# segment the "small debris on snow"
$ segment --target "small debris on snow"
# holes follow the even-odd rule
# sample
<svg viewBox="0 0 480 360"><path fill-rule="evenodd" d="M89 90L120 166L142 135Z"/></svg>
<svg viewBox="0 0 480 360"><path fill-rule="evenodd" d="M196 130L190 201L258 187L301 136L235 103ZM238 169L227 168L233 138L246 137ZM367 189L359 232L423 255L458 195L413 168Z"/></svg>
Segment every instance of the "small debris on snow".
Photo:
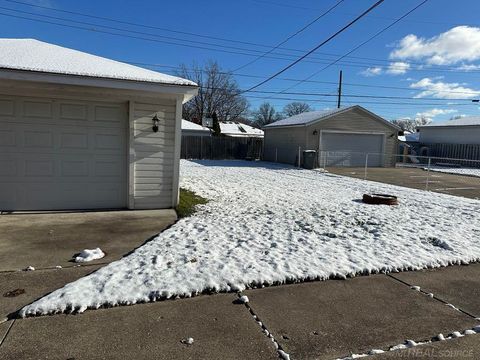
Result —
<svg viewBox="0 0 480 360"><path fill-rule="evenodd" d="M33 266L29 266L25 269L23 270L27 271L35 271L35 268Z"/></svg>
<svg viewBox="0 0 480 360"><path fill-rule="evenodd" d="M85 249L76 256L74 260L75 262L80 263L87 262L103 258L106 254L99 248L95 248L97 249Z"/></svg>
<svg viewBox="0 0 480 360"><path fill-rule="evenodd" d="M421 287L420 289L420 286L411 286L411 290L412 289L416 291L420 291Z"/></svg>
<svg viewBox="0 0 480 360"><path fill-rule="evenodd" d="M249 298L245 295L241 296L238 300L240 303L244 304L249 302Z"/></svg>
<svg viewBox="0 0 480 360"><path fill-rule="evenodd" d="M192 345L194 343L194 339L192 337L188 337L188 338L183 339L180 341L184 344L188 345Z"/></svg>
<svg viewBox="0 0 480 360"><path fill-rule="evenodd" d="M443 334L441 333L437 335L436 338L438 341L444 341L446 340Z"/></svg>
<svg viewBox="0 0 480 360"><path fill-rule="evenodd" d="M25 293L25 290L20 288L18 288L13 290L5 292L3 295L3 297L7 297L9 298L16 297Z"/></svg>

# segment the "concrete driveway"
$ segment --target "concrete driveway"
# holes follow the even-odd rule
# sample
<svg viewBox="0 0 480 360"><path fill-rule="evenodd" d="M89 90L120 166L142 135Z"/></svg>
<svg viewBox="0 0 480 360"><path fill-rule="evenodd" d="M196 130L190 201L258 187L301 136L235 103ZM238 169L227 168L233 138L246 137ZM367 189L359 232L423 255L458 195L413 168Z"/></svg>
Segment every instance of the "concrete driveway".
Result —
<svg viewBox="0 0 480 360"><path fill-rule="evenodd" d="M98 212L19 214L0 215L0 295L0 319L13 316L23 306L66 284L92 272L105 264L119 259L141 245L176 221L176 213L172 210L154 210L150 211L120 211ZM85 249L90 249L99 247L107 254L104 258L80 265L72 261L73 255ZM28 266L33 266L36 271L24 271Z"/></svg>
<svg viewBox="0 0 480 360"><path fill-rule="evenodd" d="M464 331L479 324L480 308L480 264L430 270L270 287L245 291L251 302L239 305L236 294L231 293L88 311L79 315L59 315L17 319L16 312L25 305L66 284L95 271L106 263L120 258L174 222L176 217L172 211L8 215L0 216L0 254L1 258L0 285L0 359L223 359L279 359L278 348L290 353L290 359L328 359L348 357L352 354L365 354L374 349L386 350L409 339L417 342L432 339L441 332L446 336L454 331ZM476 359L480 357L480 333L457 339L435 342L412 349L400 350L372 356L376 359L403 357L410 358L443 358ZM74 252L100 246L108 255L94 264L76 267L70 260ZM36 271L22 271L26 266L36 266ZM191 336L194 344L187 344L184 340ZM413 285L420 286L420 291L412 289Z"/></svg>

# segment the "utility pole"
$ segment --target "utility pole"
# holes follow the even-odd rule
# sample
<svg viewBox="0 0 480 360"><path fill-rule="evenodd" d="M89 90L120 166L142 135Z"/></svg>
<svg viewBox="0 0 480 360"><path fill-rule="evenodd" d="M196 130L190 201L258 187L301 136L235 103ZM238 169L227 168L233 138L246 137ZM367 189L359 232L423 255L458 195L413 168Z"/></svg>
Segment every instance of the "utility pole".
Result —
<svg viewBox="0 0 480 360"><path fill-rule="evenodd" d="M343 74L341 69L340 71L339 78L338 96L337 108L340 108L341 106L342 87L342 78Z"/></svg>

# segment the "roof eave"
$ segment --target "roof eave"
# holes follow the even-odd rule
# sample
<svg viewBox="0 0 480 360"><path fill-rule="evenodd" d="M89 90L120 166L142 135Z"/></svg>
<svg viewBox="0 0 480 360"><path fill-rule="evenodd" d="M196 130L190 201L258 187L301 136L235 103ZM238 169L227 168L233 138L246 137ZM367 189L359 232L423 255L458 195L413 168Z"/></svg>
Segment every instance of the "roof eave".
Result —
<svg viewBox="0 0 480 360"><path fill-rule="evenodd" d="M107 78L82 75L66 74L42 72L23 70L0 68L0 79L11 80L41 82L65 85L88 86L93 87L115 89L135 91L143 91L155 93L168 93L184 96L184 102L188 101L198 93L198 86L187 84L176 84L160 83L122 79Z"/></svg>

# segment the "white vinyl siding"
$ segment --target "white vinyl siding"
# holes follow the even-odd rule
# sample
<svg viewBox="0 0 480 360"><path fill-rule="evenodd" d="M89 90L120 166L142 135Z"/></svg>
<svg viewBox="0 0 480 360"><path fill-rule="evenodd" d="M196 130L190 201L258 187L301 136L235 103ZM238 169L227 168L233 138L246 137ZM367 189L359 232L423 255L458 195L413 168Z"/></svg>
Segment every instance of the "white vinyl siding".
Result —
<svg viewBox="0 0 480 360"><path fill-rule="evenodd" d="M176 100L164 100L158 103L133 102L131 106L133 126L133 141L131 145L134 155L133 198L133 208L138 209L171 208L174 189L173 179L174 165L175 124ZM153 124L152 119L156 114L159 121L158 132L153 132L152 128Z"/></svg>
<svg viewBox="0 0 480 360"><path fill-rule="evenodd" d="M102 102L33 97L24 97L0 95L0 210L49 210L123 208L127 207L127 108L125 102Z"/></svg>
<svg viewBox="0 0 480 360"><path fill-rule="evenodd" d="M432 144L436 143L445 144L480 144L480 126L448 126L444 127L424 127L420 128L419 142L423 144Z"/></svg>

